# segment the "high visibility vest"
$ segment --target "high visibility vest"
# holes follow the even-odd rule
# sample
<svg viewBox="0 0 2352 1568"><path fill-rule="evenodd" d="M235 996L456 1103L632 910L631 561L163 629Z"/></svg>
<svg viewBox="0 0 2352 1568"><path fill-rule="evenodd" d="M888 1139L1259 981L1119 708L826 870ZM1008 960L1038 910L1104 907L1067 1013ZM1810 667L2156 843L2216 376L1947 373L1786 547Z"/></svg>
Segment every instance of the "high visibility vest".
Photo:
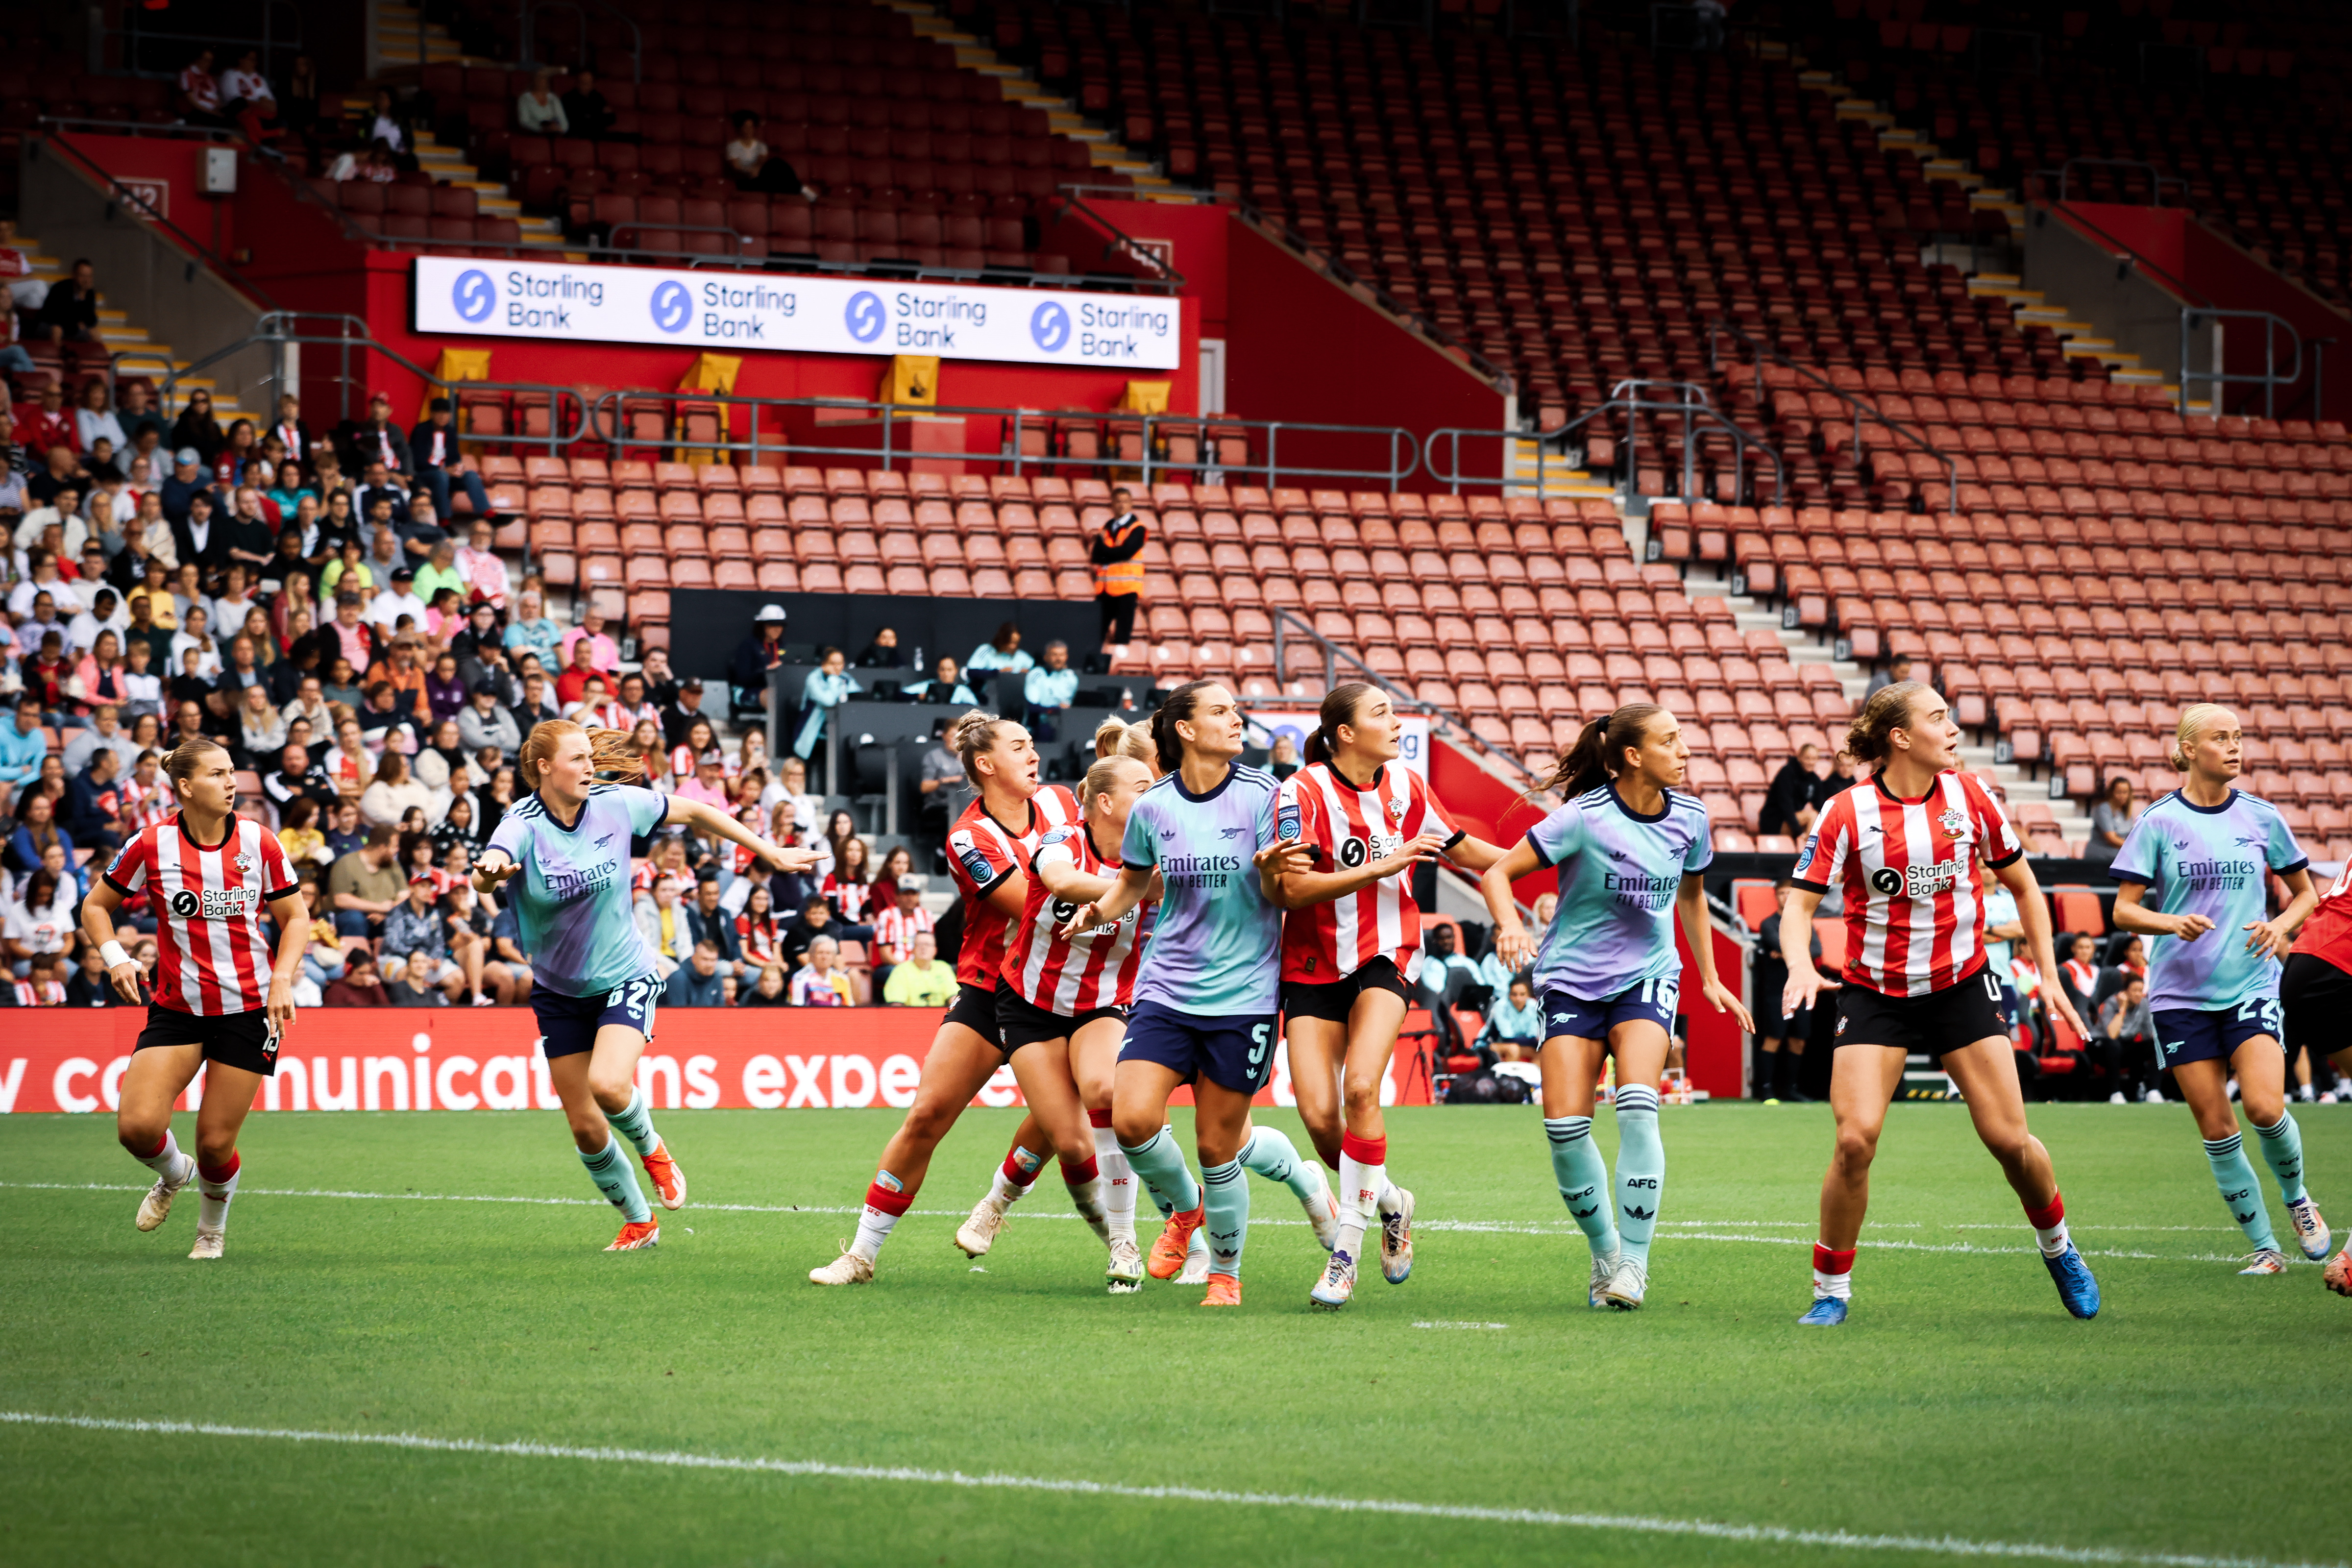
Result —
<svg viewBox="0 0 2352 1568"><path fill-rule="evenodd" d="M1097 595L1139 595L1144 581L1144 567L1139 554L1125 561L1095 567L1095 589ZM1114 535L1106 531L1103 542L1115 547L1123 544L1141 524L1138 521L1130 521L1126 528Z"/></svg>

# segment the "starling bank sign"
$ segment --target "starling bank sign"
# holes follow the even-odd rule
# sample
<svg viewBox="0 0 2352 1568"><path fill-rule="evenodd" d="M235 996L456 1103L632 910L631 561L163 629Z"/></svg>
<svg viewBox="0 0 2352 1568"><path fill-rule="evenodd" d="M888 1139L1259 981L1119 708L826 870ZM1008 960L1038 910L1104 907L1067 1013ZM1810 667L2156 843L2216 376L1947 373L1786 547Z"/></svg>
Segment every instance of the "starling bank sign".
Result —
<svg viewBox="0 0 2352 1568"><path fill-rule="evenodd" d="M420 333L788 352L937 355L942 358L1165 370L1180 367L1180 303L1169 298L769 274L505 261L425 256L415 260L414 323Z"/></svg>

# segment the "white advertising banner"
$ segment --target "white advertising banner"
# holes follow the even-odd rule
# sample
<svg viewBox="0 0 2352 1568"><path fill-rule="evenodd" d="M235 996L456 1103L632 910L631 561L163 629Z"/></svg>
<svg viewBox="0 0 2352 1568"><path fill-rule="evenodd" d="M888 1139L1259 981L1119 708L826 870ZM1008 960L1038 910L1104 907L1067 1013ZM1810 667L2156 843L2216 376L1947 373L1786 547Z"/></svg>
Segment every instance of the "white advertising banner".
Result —
<svg viewBox="0 0 2352 1568"><path fill-rule="evenodd" d="M1247 739L1252 744L1270 746L1276 736L1288 734L1303 763L1306 739L1316 729L1320 717L1315 709L1287 710L1254 704L1247 709ZM1426 780L1428 776L1431 725L1428 718L1416 714L1402 714L1399 758L1410 771Z"/></svg>
<svg viewBox="0 0 2352 1568"><path fill-rule="evenodd" d="M549 342L623 342L724 350L873 354L921 353L950 359L1168 370L1181 364L1180 305L1172 297L999 288L724 270L685 270L421 256L414 263L414 325L419 333L483 335Z"/></svg>

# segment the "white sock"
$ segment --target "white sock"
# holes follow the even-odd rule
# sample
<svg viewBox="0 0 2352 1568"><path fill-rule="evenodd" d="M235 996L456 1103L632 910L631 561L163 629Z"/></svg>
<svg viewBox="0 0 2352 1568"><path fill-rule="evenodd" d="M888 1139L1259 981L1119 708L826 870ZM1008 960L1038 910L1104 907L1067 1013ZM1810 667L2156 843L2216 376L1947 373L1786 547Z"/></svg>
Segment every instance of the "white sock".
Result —
<svg viewBox="0 0 2352 1568"><path fill-rule="evenodd" d="M175 1187L184 1185L195 1175L194 1160L179 1149L173 1132L168 1128L163 1147L154 1154L138 1158L140 1162Z"/></svg>
<svg viewBox="0 0 2352 1568"><path fill-rule="evenodd" d="M1097 1175L1083 1183L1065 1183L1075 1210L1107 1247L1110 1239L1105 1201L1105 1184L1097 1163Z"/></svg>
<svg viewBox="0 0 2352 1568"><path fill-rule="evenodd" d="M879 1251L900 1216L867 1205L861 1206L856 1234L849 1250L870 1264L877 1259Z"/></svg>
<svg viewBox="0 0 2352 1568"><path fill-rule="evenodd" d="M1006 1207L1026 1194L1034 1184L1015 1184L1008 1178L1000 1164L994 1175L987 1196L990 1203L1001 1208Z"/></svg>
<svg viewBox="0 0 2352 1568"><path fill-rule="evenodd" d="M1380 1225L1379 1198L1389 1190L1384 1163L1363 1163L1342 1149L1337 1192L1340 1219L1338 1250L1347 1252L1350 1258L1361 1259L1364 1232ZM1384 1149L1385 1139L1379 1143Z"/></svg>
<svg viewBox="0 0 2352 1568"><path fill-rule="evenodd" d="M2067 1226L2063 1216L2051 1227L2033 1227L2041 1251L2046 1258L2059 1257L2070 1244Z"/></svg>
<svg viewBox="0 0 2352 1568"><path fill-rule="evenodd" d="M1103 1207L1108 1232L1114 1240L1123 1238L1131 1243L1136 1241L1137 1181L1110 1126L1098 1126L1092 1129L1097 1164L1103 1184Z"/></svg>
<svg viewBox="0 0 2352 1568"><path fill-rule="evenodd" d="M225 1230L226 1212L235 1194L241 1171L241 1159L233 1152L226 1178L216 1181L197 1173L200 1196L198 1224L200 1230L218 1232Z"/></svg>
<svg viewBox="0 0 2352 1568"><path fill-rule="evenodd" d="M1398 1187L1387 1176L1384 1163L1380 1169L1382 1175L1381 1186L1376 1205L1377 1213L1382 1216L1398 1212L1402 1206Z"/></svg>

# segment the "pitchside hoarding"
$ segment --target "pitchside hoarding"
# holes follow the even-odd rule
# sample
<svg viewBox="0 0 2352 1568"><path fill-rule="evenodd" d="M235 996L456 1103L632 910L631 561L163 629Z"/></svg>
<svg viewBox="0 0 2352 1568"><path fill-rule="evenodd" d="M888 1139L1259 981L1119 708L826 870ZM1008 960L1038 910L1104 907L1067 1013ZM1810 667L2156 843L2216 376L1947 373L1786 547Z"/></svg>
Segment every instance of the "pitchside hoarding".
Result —
<svg viewBox="0 0 2352 1568"><path fill-rule="evenodd" d="M424 256L414 262L414 323L418 333L484 335L547 342L619 342L732 351L936 355L945 359L1170 370L1181 366L1180 306L1174 298L715 270L681 270Z"/></svg>
<svg viewBox="0 0 2352 1568"><path fill-rule="evenodd" d="M1287 733L1303 761L1307 738L1319 724L1319 715L1315 710L1292 710L1253 704L1248 710L1249 740L1254 744L1270 746L1275 737ZM1405 715L1401 718L1400 761L1425 783L1428 779L1431 725L1426 716Z"/></svg>
<svg viewBox="0 0 2352 1568"><path fill-rule="evenodd" d="M640 1061L638 1079L656 1109L902 1109L910 1106L940 1016L936 1010L884 1008L739 1013L730 1009L662 1009L656 1037ZM289 1034L258 1106L265 1110L558 1110L529 1009L485 1007L422 1017L405 1009L305 1010ZM142 1008L52 1009L0 1047L0 1112L111 1112L119 1107L121 1078L148 1013ZM1400 1050L1383 1090L1383 1103L1428 1103L1428 1089L1406 1050ZM976 1096L974 1104L1002 1108L1023 1103L1010 1068L1004 1067ZM1276 1078L1257 1098L1260 1104L1293 1105L1286 1058L1277 1054ZM201 1094L202 1079L177 1109L193 1110Z"/></svg>

